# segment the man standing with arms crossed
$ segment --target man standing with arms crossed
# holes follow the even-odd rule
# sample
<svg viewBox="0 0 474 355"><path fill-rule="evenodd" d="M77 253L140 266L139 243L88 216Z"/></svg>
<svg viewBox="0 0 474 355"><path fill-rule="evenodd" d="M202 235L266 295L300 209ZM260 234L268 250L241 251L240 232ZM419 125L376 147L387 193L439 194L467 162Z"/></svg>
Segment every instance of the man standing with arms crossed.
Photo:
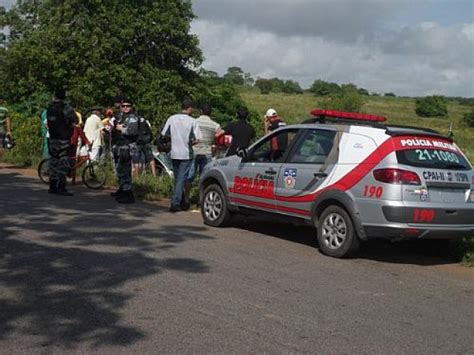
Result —
<svg viewBox="0 0 474 355"><path fill-rule="evenodd" d="M110 195L116 198L116 201L120 203L134 203L135 201L134 195L132 189L132 168L131 164L132 156L136 153L137 147L136 143L139 135L139 118L134 111L132 100L124 98L121 104L121 111L122 113L118 122L115 127L116 132L115 137L113 151L114 149L114 158L119 184L119 189Z"/></svg>
<svg viewBox="0 0 474 355"><path fill-rule="evenodd" d="M171 136L171 150L170 155L173 163L173 167L175 182L175 187L171 202L170 211L171 213L189 209L189 204L184 197L184 186L190 170L193 159L193 152L192 145L198 142L201 138L201 132L195 119L190 116L193 110L193 102L189 99L184 99L182 105L182 109L181 113L170 116L166 122L161 134Z"/></svg>

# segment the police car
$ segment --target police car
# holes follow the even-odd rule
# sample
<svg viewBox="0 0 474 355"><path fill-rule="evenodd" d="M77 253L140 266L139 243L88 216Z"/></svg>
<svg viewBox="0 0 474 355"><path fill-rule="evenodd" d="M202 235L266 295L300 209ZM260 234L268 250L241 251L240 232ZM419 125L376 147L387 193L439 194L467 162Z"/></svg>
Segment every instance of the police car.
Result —
<svg viewBox="0 0 474 355"><path fill-rule="evenodd" d="M219 159L208 165L200 181L201 212L205 224L217 227L226 225L233 214L241 212L253 214L264 212L291 219L296 218L315 226L320 251L334 257L346 257L355 253L361 241L373 238L407 239L414 238L430 238L451 239L474 235L474 174L471 164L458 146L450 139L433 130L385 124L386 117L339 111L314 109L311 113L314 117L302 124L285 126L262 138L247 149L239 151L238 155Z"/></svg>

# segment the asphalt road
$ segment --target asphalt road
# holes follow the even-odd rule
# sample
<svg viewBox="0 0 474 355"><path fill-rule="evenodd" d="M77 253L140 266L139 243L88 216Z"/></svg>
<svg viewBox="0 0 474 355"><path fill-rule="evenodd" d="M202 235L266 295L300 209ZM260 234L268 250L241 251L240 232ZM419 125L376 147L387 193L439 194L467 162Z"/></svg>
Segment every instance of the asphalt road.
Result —
<svg viewBox="0 0 474 355"><path fill-rule="evenodd" d="M357 259L341 260L326 257L318 252L312 229L240 217L231 228L219 229L203 226L199 213L185 212L170 215L164 205L139 202L133 205L119 205L104 191L93 191L77 185L71 189L77 194L74 198L49 195L37 178L25 176L2 166L0 172L0 353L60 353L69 352L136 353L307 353L342 354L364 353L429 354L474 354L474 269L461 266L446 256L438 256L431 249L409 244L370 243Z"/></svg>

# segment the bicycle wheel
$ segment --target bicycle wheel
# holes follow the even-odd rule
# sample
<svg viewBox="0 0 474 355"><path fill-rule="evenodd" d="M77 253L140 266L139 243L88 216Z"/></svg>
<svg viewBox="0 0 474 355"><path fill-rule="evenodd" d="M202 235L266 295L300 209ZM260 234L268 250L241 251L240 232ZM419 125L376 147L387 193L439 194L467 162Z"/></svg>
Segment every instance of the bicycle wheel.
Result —
<svg viewBox="0 0 474 355"><path fill-rule="evenodd" d="M38 175L41 181L46 184L49 184L49 164L50 160L48 157L47 159L43 159L38 166L37 172L38 170Z"/></svg>
<svg viewBox="0 0 474 355"><path fill-rule="evenodd" d="M94 189L98 189L102 187L105 183L106 179L106 172L104 167L97 162L89 162L89 164L83 169L82 176L83 183L89 188Z"/></svg>

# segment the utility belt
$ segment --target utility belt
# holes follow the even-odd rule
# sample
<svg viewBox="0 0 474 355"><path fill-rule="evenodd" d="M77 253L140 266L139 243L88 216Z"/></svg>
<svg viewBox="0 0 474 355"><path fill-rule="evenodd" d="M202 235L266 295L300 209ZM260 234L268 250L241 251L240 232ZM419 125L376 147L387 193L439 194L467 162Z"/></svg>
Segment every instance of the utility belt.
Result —
<svg viewBox="0 0 474 355"><path fill-rule="evenodd" d="M113 145L112 147L112 151L114 158L116 161L120 161L122 163L126 163L130 162L133 156L137 153L138 149L137 144L135 143L130 143L128 144Z"/></svg>
<svg viewBox="0 0 474 355"><path fill-rule="evenodd" d="M120 136L114 137L113 141L113 145L117 146L121 146L128 145L136 143L137 139L138 139L138 135L131 136L125 135L120 134Z"/></svg>

